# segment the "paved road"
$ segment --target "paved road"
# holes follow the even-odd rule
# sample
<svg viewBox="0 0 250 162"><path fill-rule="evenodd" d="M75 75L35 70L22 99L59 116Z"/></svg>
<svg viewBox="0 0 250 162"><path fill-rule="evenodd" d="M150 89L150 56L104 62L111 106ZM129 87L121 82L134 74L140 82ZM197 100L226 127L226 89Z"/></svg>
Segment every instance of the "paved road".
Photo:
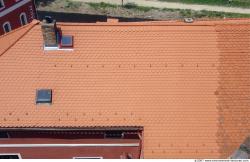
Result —
<svg viewBox="0 0 250 162"><path fill-rule="evenodd" d="M159 1L155 0L124 0L124 3L132 2L138 4L136 5L144 6L160 8L185 9L190 9L198 11L203 10L211 11L226 12L239 13L246 14L250 14L250 9L246 9L233 7L212 6L206 5L185 4L180 3L166 2ZM91 2L98 3L103 2L115 4L121 4L121 1L123 0L72 0L74 1Z"/></svg>

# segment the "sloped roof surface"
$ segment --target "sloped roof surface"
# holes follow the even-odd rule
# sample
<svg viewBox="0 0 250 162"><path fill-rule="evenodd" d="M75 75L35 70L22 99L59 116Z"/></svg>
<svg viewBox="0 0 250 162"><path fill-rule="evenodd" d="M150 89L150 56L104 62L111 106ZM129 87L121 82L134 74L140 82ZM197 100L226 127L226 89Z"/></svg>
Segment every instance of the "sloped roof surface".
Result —
<svg viewBox="0 0 250 162"><path fill-rule="evenodd" d="M59 23L64 35L74 35L74 51L44 51L40 24L36 22L24 27L19 31L12 32L7 35L0 37L0 42L6 42L16 38L15 43L1 43L0 70L1 81L0 86L0 127L72 127L95 126L144 126L144 158L228 158L250 132L249 120L250 92L249 62L250 42L250 20L244 20L200 21L189 24L181 22L103 23L89 24L75 24ZM36 89L53 89L53 104L49 106L35 104ZM16 39L19 32L20 38Z"/></svg>
<svg viewBox="0 0 250 162"><path fill-rule="evenodd" d="M32 28L36 23L37 25L38 21L32 21L31 23L25 26L21 27L16 30L15 30L12 32L5 34L7 35L1 36L0 37L0 42L1 46L0 51L0 55L1 55L14 45L18 40L28 32L30 28Z"/></svg>

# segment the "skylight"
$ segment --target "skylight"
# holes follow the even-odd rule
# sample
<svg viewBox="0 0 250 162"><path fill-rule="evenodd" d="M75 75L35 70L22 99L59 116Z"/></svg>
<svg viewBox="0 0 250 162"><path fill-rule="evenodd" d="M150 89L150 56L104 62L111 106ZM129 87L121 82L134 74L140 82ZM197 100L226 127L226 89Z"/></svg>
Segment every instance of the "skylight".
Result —
<svg viewBox="0 0 250 162"><path fill-rule="evenodd" d="M61 39L61 46L62 48L66 48L73 47L73 38L74 37L70 36L63 35Z"/></svg>
<svg viewBox="0 0 250 162"><path fill-rule="evenodd" d="M40 89L36 91L36 104L51 104L52 102L52 90L50 89Z"/></svg>

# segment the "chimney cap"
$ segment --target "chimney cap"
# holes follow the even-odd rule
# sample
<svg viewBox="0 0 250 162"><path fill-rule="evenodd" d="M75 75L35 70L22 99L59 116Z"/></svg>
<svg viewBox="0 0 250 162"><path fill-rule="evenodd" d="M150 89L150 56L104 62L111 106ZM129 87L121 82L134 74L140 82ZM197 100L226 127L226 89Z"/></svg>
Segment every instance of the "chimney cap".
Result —
<svg viewBox="0 0 250 162"><path fill-rule="evenodd" d="M49 23L53 23L54 21L51 16L45 16L44 21L44 22Z"/></svg>

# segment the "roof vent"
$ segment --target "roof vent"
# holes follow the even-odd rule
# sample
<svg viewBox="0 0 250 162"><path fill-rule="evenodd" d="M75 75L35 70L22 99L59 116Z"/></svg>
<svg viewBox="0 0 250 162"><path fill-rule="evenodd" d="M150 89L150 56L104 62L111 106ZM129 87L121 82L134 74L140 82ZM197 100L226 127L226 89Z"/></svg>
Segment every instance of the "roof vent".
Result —
<svg viewBox="0 0 250 162"><path fill-rule="evenodd" d="M108 18L107 21L107 23L118 23L119 21L119 19L113 18Z"/></svg>
<svg viewBox="0 0 250 162"><path fill-rule="evenodd" d="M184 18L184 22L187 23L193 23L194 21L194 19L192 18Z"/></svg>
<svg viewBox="0 0 250 162"><path fill-rule="evenodd" d="M40 89L36 91L36 104L52 104L52 90L50 89Z"/></svg>
<svg viewBox="0 0 250 162"><path fill-rule="evenodd" d="M46 16L44 20L42 21L41 25L43 37L44 42L44 46L47 47L56 47L58 46L57 37L57 32L58 34L57 30L56 21L51 18L52 17Z"/></svg>

